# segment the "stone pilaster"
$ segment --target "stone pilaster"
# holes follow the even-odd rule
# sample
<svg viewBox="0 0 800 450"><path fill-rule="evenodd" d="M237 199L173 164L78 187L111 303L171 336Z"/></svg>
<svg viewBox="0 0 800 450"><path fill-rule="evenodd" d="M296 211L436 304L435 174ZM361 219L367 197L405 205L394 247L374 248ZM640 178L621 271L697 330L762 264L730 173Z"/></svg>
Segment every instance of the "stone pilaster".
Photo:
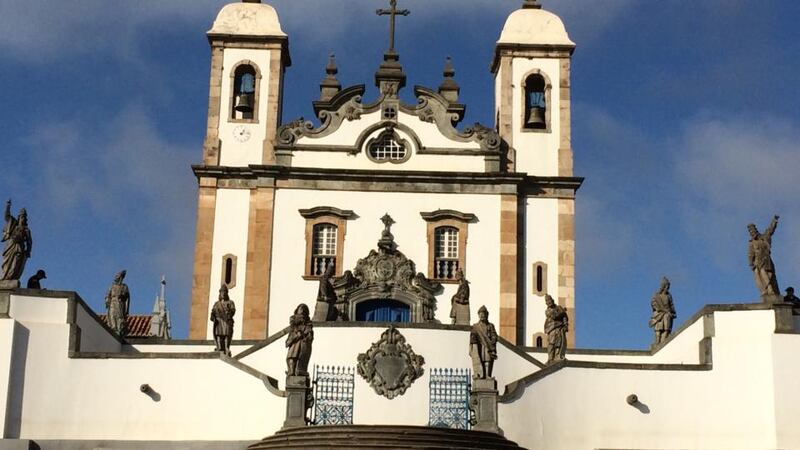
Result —
<svg viewBox="0 0 800 450"><path fill-rule="evenodd" d="M273 237L274 197L274 188L268 187L251 190L248 232L247 256L245 280L243 322L243 339L264 339L268 337L268 331L272 243Z"/></svg>
<svg viewBox="0 0 800 450"><path fill-rule="evenodd" d="M506 168L507 172L514 172L516 163L516 154L513 145L514 117L513 113L514 83L512 70L513 70L512 58L506 57L500 61L500 99L498 125L499 134L502 139L508 145Z"/></svg>
<svg viewBox="0 0 800 450"><path fill-rule="evenodd" d="M499 335L513 343L517 342L518 314L517 306L518 272L518 200L515 194L501 195L500 254L500 289L499 296L500 302Z"/></svg>
<svg viewBox="0 0 800 450"><path fill-rule="evenodd" d="M570 323L568 334L568 347L573 348L575 347L575 257L575 199L558 199L558 206L558 291L558 304L566 308Z"/></svg>
<svg viewBox="0 0 800 450"><path fill-rule="evenodd" d="M498 425L498 399L497 382L493 377L486 379L473 379L470 400L475 417L475 421L472 430L487 432L503 434Z"/></svg>
<svg viewBox="0 0 800 450"><path fill-rule="evenodd" d="M309 376L287 376L286 381L287 404L286 409L286 418L282 429L290 428L303 427L307 425L306 414L310 391Z"/></svg>
<svg viewBox="0 0 800 450"><path fill-rule="evenodd" d="M266 137L263 144L262 164L266 164L271 165L276 164L275 146L277 137L277 130L281 120L281 116L284 62L283 49L270 50L270 64L268 85L267 106L267 110L265 119L266 129Z"/></svg>
<svg viewBox="0 0 800 450"><path fill-rule="evenodd" d="M221 110L221 97L223 73L223 58L224 48L222 42L218 41L214 41L211 45L211 67L209 91L207 128L206 137L204 143L204 151L203 160L205 165L218 165L220 148L219 129Z"/></svg>
<svg viewBox="0 0 800 450"><path fill-rule="evenodd" d="M214 230L216 199L216 179L201 178L198 199L197 225L192 286L192 298L190 328L189 335L190 339L207 339L207 335L209 315L209 297L210 293L212 249Z"/></svg>
<svg viewBox="0 0 800 450"><path fill-rule="evenodd" d="M573 176L573 151L571 145L571 94L570 71L570 58L562 58L560 62L559 97L559 127L560 131L558 157L558 176Z"/></svg>

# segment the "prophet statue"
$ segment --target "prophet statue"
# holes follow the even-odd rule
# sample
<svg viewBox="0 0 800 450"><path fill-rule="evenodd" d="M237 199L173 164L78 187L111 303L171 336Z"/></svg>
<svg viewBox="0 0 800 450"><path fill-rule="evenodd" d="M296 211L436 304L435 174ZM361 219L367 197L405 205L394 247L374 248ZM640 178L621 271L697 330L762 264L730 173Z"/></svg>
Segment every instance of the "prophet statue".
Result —
<svg viewBox="0 0 800 450"><path fill-rule="evenodd" d="M649 325L655 331L655 338L654 345L658 345L664 342L672 332L673 320L676 316L673 299L669 291L670 287L670 281L665 277L662 279L660 287L651 300L652 314Z"/></svg>
<svg viewBox="0 0 800 450"><path fill-rule="evenodd" d="M105 305L107 310L106 317L107 322L110 328L120 336L124 336L127 332L127 317L129 313L130 301L130 294L128 286L124 282L127 271L123 270L117 273L105 297Z"/></svg>
<svg viewBox="0 0 800 450"><path fill-rule="evenodd" d="M230 348L234 329L234 317L236 310L234 302L229 298L227 286L223 284L219 291L219 296L212 308L209 321L213 322L213 331L215 343L215 350L231 357L231 352Z"/></svg>
<svg viewBox="0 0 800 450"><path fill-rule="evenodd" d="M482 306L478 311L479 321L473 325L470 334L470 354L473 365L473 378L480 379L488 379L492 377L493 368L494 362L497 358L497 346L498 336L494 325L488 321L489 314L486 307Z"/></svg>
<svg viewBox="0 0 800 450"><path fill-rule="evenodd" d="M771 255L771 239L778 224L779 216L775 215L766 230L761 234L754 223L747 226L750 235L750 239L748 247L748 258L749 264L754 274L755 282L763 302L768 303L776 301L780 301L781 296L777 281L775 268Z"/></svg>
<svg viewBox="0 0 800 450"><path fill-rule="evenodd" d="M3 229L2 240L5 244L2 256L2 273L0 273L0 281L18 281L21 277L24 271L25 265L31 255L32 243L32 238L30 230L28 227L27 212L24 208L19 211L17 219L11 215L11 199L6 202L4 215L5 219L5 225Z"/></svg>
<svg viewBox="0 0 800 450"><path fill-rule="evenodd" d="M548 364L550 364L565 359L567 343L567 333L569 325L569 320L567 312L565 308L556 304L553 298L549 294L545 296L545 301L547 308L545 312L546 317L544 329L548 337Z"/></svg>
<svg viewBox="0 0 800 450"><path fill-rule="evenodd" d="M313 331L313 325L309 315L309 307L305 304L301 304L295 309L294 313L290 318L290 328L287 336L286 345L288 349L287 358L287 376L307 376L309 362L311 355L314 336Z"/></svg>

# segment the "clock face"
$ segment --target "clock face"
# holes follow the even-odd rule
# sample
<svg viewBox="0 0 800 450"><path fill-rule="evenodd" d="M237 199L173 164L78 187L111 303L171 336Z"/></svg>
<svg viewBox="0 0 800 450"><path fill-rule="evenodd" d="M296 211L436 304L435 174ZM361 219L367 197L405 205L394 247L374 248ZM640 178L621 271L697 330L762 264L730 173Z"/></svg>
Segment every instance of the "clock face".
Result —
<svg viewBox="0 0 800 450"><path fill-rule="evenodd" d="M251 133L249 129L242 125L240 125L233 129L233 138L240 142L245 142L250 139Z"/></svg>

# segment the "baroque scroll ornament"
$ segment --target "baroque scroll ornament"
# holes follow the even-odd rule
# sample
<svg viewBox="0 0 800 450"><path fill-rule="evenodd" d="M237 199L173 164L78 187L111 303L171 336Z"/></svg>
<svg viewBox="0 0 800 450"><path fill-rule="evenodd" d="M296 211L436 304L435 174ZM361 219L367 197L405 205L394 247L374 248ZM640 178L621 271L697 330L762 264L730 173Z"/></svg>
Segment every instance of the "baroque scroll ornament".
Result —
<svg viewBox="0 0 800 450"><path fill-rule="evenodd" d="M410 345L406 343L405 337L391 325L381 336L380 341L373 343L368 351L359 355L357 368L358 372L372 387L377 393L391 399L404 394L407 389L424 373L423 366L425 362L422 356L416 355Z"/></svg>

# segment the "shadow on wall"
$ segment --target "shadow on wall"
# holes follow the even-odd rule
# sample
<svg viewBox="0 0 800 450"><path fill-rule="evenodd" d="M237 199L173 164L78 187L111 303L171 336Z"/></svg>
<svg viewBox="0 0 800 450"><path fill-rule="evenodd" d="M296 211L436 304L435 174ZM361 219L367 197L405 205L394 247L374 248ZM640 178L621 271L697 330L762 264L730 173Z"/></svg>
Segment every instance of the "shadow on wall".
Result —
<svg viewBox="0 0 800 450"><path fill-rule="evenodd" d="M5 430L5 437L13 439L17 439L20 437L24 387L25 381L27 356L30 331L20 323L16 323L14 327L14 337L12 347L11 369L9 380L9 391Z"/></svg>

